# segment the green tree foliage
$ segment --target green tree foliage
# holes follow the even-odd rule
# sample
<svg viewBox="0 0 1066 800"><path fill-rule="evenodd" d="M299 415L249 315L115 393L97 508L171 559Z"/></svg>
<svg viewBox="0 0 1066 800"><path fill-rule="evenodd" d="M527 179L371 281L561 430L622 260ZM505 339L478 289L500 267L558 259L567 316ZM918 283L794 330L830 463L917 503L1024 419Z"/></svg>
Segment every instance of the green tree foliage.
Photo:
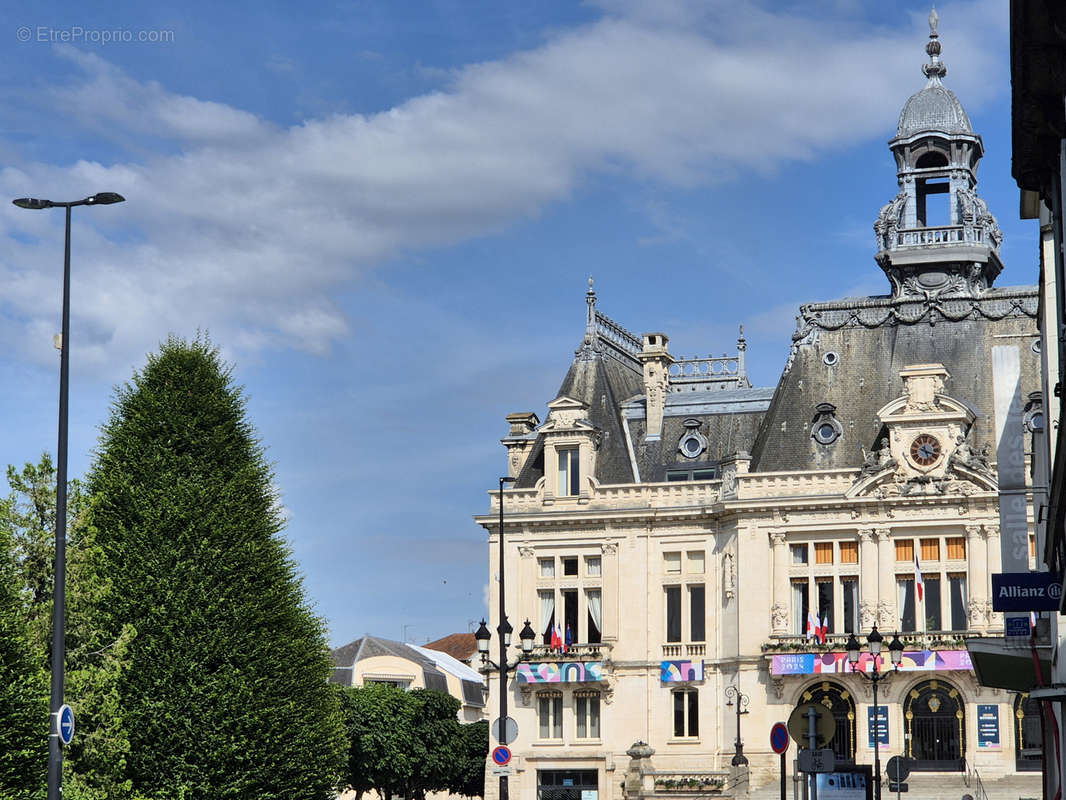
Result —
<svg viewBox="0 0 1066 800"><path fill-rule="evenodd" d="M98 658L95 674L84 676L105 706L92 711L96 730L112 712L120 723L77 760L92 769L95 788L117 787L157 798L299 800L328 797L343 759L343 728L337 700L325 682L331 670L322 622L308 608L292 557L279 535L283 525L264 452L245 416L245 402L215 350L206 340L187 342L171 338L117 394L86 485L93 500L87 514L85 576L96 594L83 596L81 653L86 665Z"/></svg>
<svg viewBox="0 0 1066 800"><path fill-rule="evenodd" d="M347 766L338 789L354 790L361 796L364 791L374 790L382 797L394 795L421 800L430 792L445 791L472 796L483 796L483 778L488 746L488 722L461 725L456 718L461 704L448 693L419 689L409 692L389 686L371 684L361 687L338 687L349 743Z"/></svg>
<svg viewBox="0 0 1066 800"><path fill-rule="evenodd" d="M14 548L15 578L21 590L22 607L30 628L31 644L46 668L50 657L52 625L51 621L54 566L54 541L56 530L56 469L49 454L43 453L38 464L26 463L20 471L8 465L6 477L12 492L0 517L0 526L10 534ZM76 479L68 482L67 505L69 550L77 547L77 524L83 512L85 503L81 485Z"/></svg>
<svg viewBox="0 0 1066 800"><path fill-rule="evenodd" d="M411 771L411 751L414 734L414 706L406 692L392 686L371 684L363 687L335 687L340 699L348 740L347 762L338 786L341 790L355 790L360 797L366 791L377 791L380 798L393 794L405 794L407 781Z"/></svg>
<svg viewBox="0 0 1066 800"><path fill-rule="evenodd" d="M485 768L489 750L489 723L485 720L460 726L462 740L455 772L455 779L448 788L452 793L473 797L484 797Z"/></svg>
<svg viewBox="0 0 1066 800"><path fill-rule="evenodd" d="M48 702L47 673L41 668L24 612L13 536L6 526L0 526L0 797L16 800L29 800L43 795L47 760ZM2 501L3 518L9 518L12 512L9 501Z"/></svg>

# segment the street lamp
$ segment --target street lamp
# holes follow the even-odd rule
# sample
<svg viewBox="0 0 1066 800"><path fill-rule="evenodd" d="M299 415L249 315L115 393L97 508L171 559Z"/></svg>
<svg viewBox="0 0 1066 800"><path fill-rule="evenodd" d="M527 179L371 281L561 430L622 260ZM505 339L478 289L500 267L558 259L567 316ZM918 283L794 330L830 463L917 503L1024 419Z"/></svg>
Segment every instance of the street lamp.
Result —
<svg viewBox="0 0 1066 800"><path fill-rule="evenodd" d="M78 201L60 202L34 198L20 198L12 201L19 208L38 210L58 207L65 208L65 230L62 317L60 344L61 357L57 461L57 491L52 655L48 776L48 800L61 800L62 752L60 747L59 714L64 702L65 614L65 553L66 533L69 366L70 266L71 209L75 206L112 204L125 201L121 195L111 192L102 192Z"/></svg>
<svg viewBox="0 0 1066 800"><path fill-rule="evenodd" d="M880 672L880 654L884 637L877 630L875 625L867 638L869 651L873 658L873 672L869 674L861 670L857 674L872 683L874 712L874 739L875 761L874 773L875 789L875 800L881 800L881 776L879 756L880 726L880 719L878 701L878 691L879 683L893 674ZM846 643L847 659L853 672L859 661L861 645L852 633ZM904 647L898 636L898 631L889 645L890 658L894 671L898 669L902 659Z"/></svg>
<svg viewBox="0 0 1066 800"><path fill-rule="evenodd" d="M507 649L510 645L513 628L508 621L505 611L505 565L504 542L504 483L515 483L516 477L499 477L499 484L499 624L497 629L500 645L500 653L498 665L488 659L489 642L491 635L483 619L475 636L482 661L498 669L500 682L500 710L498 738L501 745L508 745L507 728L507 672L519 663L507 664ZM536 636L528 619L519 635L523 657L531 653ZM501 774L499 778L499 800L508 800L508 777Z"/></svg>
<svg viewBox="0 0 1066 800"><path fill-rule="evenodd" d="M749 696L741 692L738 686L730 686L725 689L725 695L727 699L727 707L735 707L736 721L736 730L735 753L730 763L735 767L748 765L748 760L743 754L743 746L741 736L741 715L750 713L747 709L749 702Z"/></svg>

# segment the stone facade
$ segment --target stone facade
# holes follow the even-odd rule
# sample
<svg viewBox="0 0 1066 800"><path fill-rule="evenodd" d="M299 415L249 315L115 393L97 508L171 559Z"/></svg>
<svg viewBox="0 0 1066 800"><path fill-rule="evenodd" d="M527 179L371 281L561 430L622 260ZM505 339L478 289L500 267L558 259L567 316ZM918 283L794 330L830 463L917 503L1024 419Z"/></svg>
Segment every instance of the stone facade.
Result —
<svg viewBox="0 0 1066 800"><path fill-rule="evenodd" d="M877 218L877 262L889 279L890 294L802 306L778 386L752 387L746 374L743 330L734 357L683 360L671 357L663 332L637 337L598 311L590 281L584 337L543 425L533 413L509 415L508 468L517 483L504 493L507 610L515 631L528 619L538 635L536 651L510 675L508 708L518 724L510 782L511 798L603 800L684 793L738 794L777 780L779 758L770 751L768 731L803 702L821 703L837 719L833 748L840 760L873 764L874 709L871 683L847 669L843 645L851 633L863 640L876 624L888 640L898 631L905 648L902 668L879 684L882 762L901 752L916 758L918 769L955 773L976 767L987 780L1023 769L1027 704L1018 695L977 685L964 642L966 636L1003 633L1003 616L992 611L990 574L1001 570L999 458L1027 459L1032 437L1003 441L1005 415L1040 405L1040 361L1036 287L994 287L1001 269L998 226L976 193L976 166L984 149L956 97L946 88L934 18L924 88L908 102L892 147L901 190ZM498 493L493 492L490 510L476 520L488 531L490 577L499 562ZM926 215L926 195L949 193L951 217L934 226ZM746 766L736 767L737 701ZM494 718L501 689L491 673L489 708ZM489 609L498 610L498 582L490 580ZM497 779L487 773L486 798L497 798Z"/></svg>

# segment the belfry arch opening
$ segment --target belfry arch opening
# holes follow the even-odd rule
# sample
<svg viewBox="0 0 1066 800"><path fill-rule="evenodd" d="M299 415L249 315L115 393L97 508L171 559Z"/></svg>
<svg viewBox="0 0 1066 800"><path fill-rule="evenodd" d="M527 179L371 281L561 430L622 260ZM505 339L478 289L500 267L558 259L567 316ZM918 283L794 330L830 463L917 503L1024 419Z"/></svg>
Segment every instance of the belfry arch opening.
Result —
<svg viewBox="0 0 1066 800"><path fill-rule="evenodd" d="M923 154L918 158L915 166L919 169L948 167L948 159L944 154L938 151L930 151Z"/></svg>

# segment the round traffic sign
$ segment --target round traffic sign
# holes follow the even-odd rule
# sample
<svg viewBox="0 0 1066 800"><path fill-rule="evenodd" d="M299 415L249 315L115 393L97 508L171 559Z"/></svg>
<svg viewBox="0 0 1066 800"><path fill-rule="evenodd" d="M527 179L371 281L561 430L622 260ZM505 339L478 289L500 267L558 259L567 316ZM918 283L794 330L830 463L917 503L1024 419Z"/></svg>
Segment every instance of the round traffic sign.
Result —
<svg viewBox="0 0 1066 800"><path fill-rule="evenodd" d="M518 727L517 723L513 717L507 716L504 732L506 735L506 739L502 738L500 734L500 719L498 716L493 722L491 728L492 737L498 742L505 744L510 743L516 740L518 735Z"/></svg>
<svg viewBox="0 0 1066 800"><path fill-rule="evenodd" d="M886 772L891 781L900 782L906 779L909 775L911 771L911 767L910 760L904 757L898 756L894 756L889 759L886 768Z"/></svg>
<svg viewBox="0 0 1066 800"><path fill-rule="evenodd" d="M69 745L73 739L75 723L73 711L69 705L63 704L57 713L57 730L60 741L63 745Z"/></svg>
<svg viewBox="0 0 1066 800"><path fill-rule="evenodd" d="M510 762L512 755L509 748L501 745L494 748L492 752L492 758L495 764L499 766L505 766Z"/></svg>
<svg viewBox="0 0 1066 800"><path fill-rule="evenodd" d="M772 727L770 733L770 741L771 747L775 753L782 754L787 751L789 744L789 734L786 724L782 722L777 722Z"/></svg>
<svg viewBox="0 0 1066 800"><path fill-rule="evenodd" d="M789 733L802 749L811 747L809 732L810 724L810 716L812 712L815 720L815 749L824 748L832 739L836 730L836 724L832 713L825 707L815 703L805 703L796 707L791 714L787 726Z"/></svg>

